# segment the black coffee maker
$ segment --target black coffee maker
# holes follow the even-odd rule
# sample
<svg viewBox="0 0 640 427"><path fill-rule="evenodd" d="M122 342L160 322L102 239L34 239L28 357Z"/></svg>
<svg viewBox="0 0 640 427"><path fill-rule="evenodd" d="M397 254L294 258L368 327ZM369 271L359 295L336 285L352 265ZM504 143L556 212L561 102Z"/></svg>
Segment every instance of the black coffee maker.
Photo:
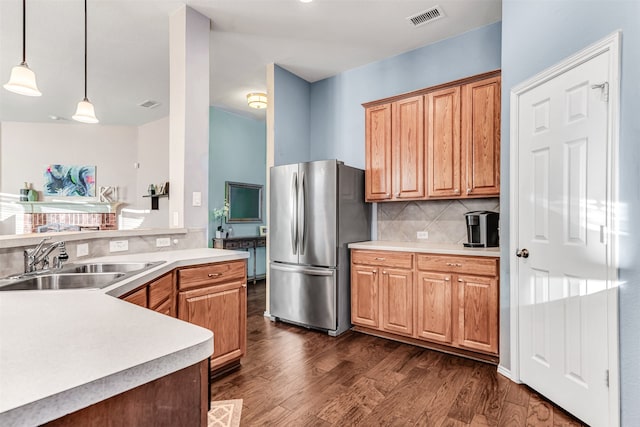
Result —
<svg viewBox="0 0 640 427"><path fill-rule="evenodd" d="M466 247L499 247L499 213L488 211L472 211L464 214L467 228L467 242L463 244Z"/></svg>

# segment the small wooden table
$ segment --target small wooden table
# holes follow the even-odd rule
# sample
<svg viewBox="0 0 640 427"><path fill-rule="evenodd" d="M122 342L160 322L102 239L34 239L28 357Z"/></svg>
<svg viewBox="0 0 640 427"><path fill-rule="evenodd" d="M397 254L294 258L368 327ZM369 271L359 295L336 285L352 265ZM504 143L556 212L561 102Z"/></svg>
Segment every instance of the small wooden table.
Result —
<svg viewBox="0 0 640 427"><path fill-rule="evenodd" d="M220 249L243 249L248 251L253 248L253 276L247 278L253 280L254 285L257 279L256 270L256 259L257 247L266 247L266 236L242 236L240 237L218 238L213 238L213 247Z"/></svg>

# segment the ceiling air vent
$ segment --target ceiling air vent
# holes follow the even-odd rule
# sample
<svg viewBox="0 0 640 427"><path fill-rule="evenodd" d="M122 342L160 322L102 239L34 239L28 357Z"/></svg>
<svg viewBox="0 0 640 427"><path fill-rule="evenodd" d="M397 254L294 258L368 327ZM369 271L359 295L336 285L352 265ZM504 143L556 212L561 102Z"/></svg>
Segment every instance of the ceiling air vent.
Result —
<svg viewBox="0 0 640 427"><path fill-rule="evenodd" d="M147 108L151 109L156 107L160 105L160 103L156 101L150 100L146 100L139 104L138 105L144 108Z"/></svg>
<svg viewBox="0 0 640 427"><path fill-rule="evenodd" d="M411 16L406 18L409 21L416 27L432 22L445 16L443 9L439 6L435 6L427 10Z"/></svg>

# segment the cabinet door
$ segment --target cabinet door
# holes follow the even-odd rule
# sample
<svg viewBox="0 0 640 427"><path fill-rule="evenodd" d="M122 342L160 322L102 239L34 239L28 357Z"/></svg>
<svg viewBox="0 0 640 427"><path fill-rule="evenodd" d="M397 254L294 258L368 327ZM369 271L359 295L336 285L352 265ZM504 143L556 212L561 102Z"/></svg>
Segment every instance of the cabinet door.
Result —
<svg viewBox="0 0 640 427"><path fill-rule="evenodd" d="M500 192L500 107L501 77L495 77L488 79L464 85L462 89L463 105L462 131L465 148L464 152L466 168L465 179L466 192L468 196L498 196Z"/></svg>
<svg viewBox="0 0 640 427"><path fill-rule="evenodd" d="M370 327L379 328L379 317L378 313L379 309L378 282L378 267L352 265L351 274L351 320L353 324Z"/></svg>
<svg viewBox="0 0 640 427"><path fill-rule="evenodd" d="M393 103L392 116L392 133L393 185L393 199L410 199L423 198L425 194L424 187L424 103L423 96L416 96Z"/></svg>
<svg viewBox="0 0 640 427"><path fill-rule="evenodd" d="M417 324L416 337L448 344L452 344L452 323L453 319L452 304L452 275L426 272L419 272L416 287L416 298Z"/></svg>
<svg viewBox="0 0 640 427"><path fill-rule="evenodd" d="M498 350L498 280L494 278L459 275L458 280L458 345L462 347L497 354Z"/></svg>
<svg viewBox="0 0 640 427"><path fill-rule="evenodd" d="M460 86L451 88L447 88L426 94L427 152L428 197L459 197L461 193L461 152L460 123L461 116L460 109Z"/></svg>
<svg viewBox="0 0 640 427"><path fill-rule="evenodd" d="M147 308L148 307L147 298L147 286L144 286L136 291L122 298L123 300L128 302L134 304Z"/></svg>
<svg viewBox="0 0 640 427"><path fill-rule="evenodd" d="M229 283L187 291L179 293L179 299L178 314L180 319L210 329L214 334L214 352L211 358L211 369L214 370L230 361L240 358L245 353L246 343L246 282L238 281Z"/></svg>
<svg viewBox="0 0 640 427"><path fill-rule="evenodd" d="M174 281L172 273L169 273L148 284L148 308L165 313L166 314L175 317L175 291L176 287Z"/></svg>
<svg viewBox="0 0 640 427"><path fill-rule="evenodd" d="M413 275L412 271L381 268L382 308L382 329L391 332L411 336L413 335L413 294Z"/></svg>
<svg viewBox="0 0 640 427"><path fill-rule="evenodd" d="M367 201L387 200L391 199L392 171L391 134L391 103L366 109L365 140L365 196Z"/></svg>

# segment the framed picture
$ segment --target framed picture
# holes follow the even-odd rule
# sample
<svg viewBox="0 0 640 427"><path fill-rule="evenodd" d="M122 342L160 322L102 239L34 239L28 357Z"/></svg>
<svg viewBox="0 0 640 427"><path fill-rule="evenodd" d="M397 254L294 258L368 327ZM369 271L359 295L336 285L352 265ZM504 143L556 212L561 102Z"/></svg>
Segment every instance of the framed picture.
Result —
<svg viewBox="0 0 640 427"><path fill-rule="evenodd" d="M96 167L88 165L71 166L67 165L52 164L46 166L44 174L44 196L68 196L95 197L95 183Z"/></svg>
<svg viewBox="0 0 640 427"><path fill-rule="evenodd" d="M266 236L267 234L267 226L259 226L259 235L262 236Z"/></svg>

